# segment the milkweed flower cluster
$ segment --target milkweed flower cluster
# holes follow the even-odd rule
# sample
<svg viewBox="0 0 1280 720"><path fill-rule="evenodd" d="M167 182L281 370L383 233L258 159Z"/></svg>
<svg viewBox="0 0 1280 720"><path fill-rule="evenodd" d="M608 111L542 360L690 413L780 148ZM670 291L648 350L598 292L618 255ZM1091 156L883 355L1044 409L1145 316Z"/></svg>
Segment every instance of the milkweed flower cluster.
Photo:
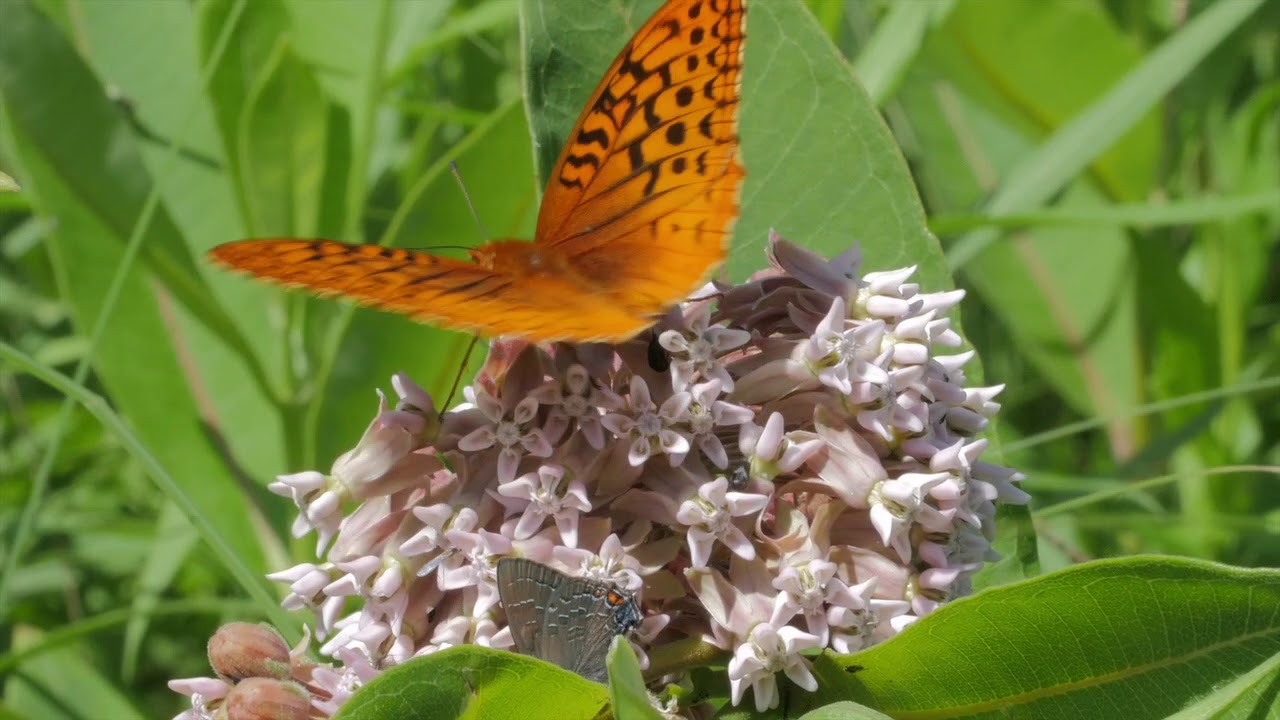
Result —
<svg viewBox="0 0 1280 720"><path fill-rule="evenodd" d="M700 638L726 652L732 701L739 704L749 690L760 711L777 705L777 673L812 691L817 683L803 651L822 647L848 654L888 638L940 605L969 592L972 575L996 556L991 545L997 503L1026 503L1016 471L980 459L988 442L978 437L998 409L999 387L967 387L963 366L972 356L945 315L963 296L962 291L924 293L910 280L916 268L862 274L856 249L829 261L775 236L770 239L771 268L737 286L712 285L638 338L616 346L557 344L546 348L498 340L464 402L438 416L432 399L403 374L392 379L398 402L380 401L377 415L355 448L337 459L330 471L283 475L270 488L299 507L294 534L316 533L318 559L270 576L290 587L285 608L312 610L322 653L339 661L332 666L307 665L289 679L312 702L307 717L328 717L359 685L389 666L462 643L512 648L495 582L495 565L503 557L526 557L570 574L606 580L637 594L646 615L633 637L640 653L681 638ZM228 688L211 684L203 696L197 679L175 688L192 695L194 709L182 718L207 718Z"/></svg>

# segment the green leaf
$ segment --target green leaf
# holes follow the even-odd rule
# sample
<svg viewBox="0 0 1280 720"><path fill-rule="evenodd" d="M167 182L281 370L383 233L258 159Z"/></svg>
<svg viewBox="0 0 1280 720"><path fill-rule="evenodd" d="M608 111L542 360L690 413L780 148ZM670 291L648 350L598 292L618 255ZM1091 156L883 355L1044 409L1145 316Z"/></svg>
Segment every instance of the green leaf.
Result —
<svg viewBox="0 0 1280 720"><path fill-rule="evenodd" d="M238 153L248 210L247 227L249 235L313 237L321 233L319 222L328 143L328 104L313 74L294 54L287 43L281 41L276 46L247 97L240 123ZM323 230L327 232L341 230L340 226Z"/></svg>
<svg viewBox="0 0 1280 720"><path fill-rule="evenodd" d="M799 720L891 720L889 716L857 703L846 701L841 701L810 711L801 716Z"/></svg>
<svg viewBox="0 0 1280 720"><path fill-rule="evenodd" d="M796 0L758 2L750 4L742 116L743 155L747 173L742 199L742 217L737 228L729 275L738 280L763 266L762 256L769 228L829 256L860 242L866 257L865 269L874 270L919 264L918 281L932 292L952 287L935 238L927 231L922 207L903 157L873 103L852 76L852 71L809 12Z"/></svg>
<svg viewBox="0 0 1280 720"><path fill-rule="evenodd" d="M814 663L820 686L817 694L791 696L810 707L837 700L855 700L894 716L990 718L1004 717L1079 718L1084 708L1106 708L1106 716L1140 720L1165 717L1207 698L1241 716L1265 710L1270 698L1232 684L1257 669L1259 660L1280 653L1280 571L1238 569L1200 561L1156 556L1093 562L1017 584L988 590L941 608L889 642L852 656L824 655Z"/></svg>
<svg viewBox="0 0 1280 720"><path fill-rule="evenodd" d="M650 704L638 660L628 640L622 636L614 636L607 661L609 676L610 701L615 720L662 720L661 716Z"/></svg>
<svg viewBox="0 0 1280 720"><path fill-rule="evenodd" d="M468 645L456 647L418 658L384 672L360 690L342 706L333 720L427 720L465 718L472 719L589 720L595 717L609 700L606 688L571 672L534 658L485 647Z"/></svg>

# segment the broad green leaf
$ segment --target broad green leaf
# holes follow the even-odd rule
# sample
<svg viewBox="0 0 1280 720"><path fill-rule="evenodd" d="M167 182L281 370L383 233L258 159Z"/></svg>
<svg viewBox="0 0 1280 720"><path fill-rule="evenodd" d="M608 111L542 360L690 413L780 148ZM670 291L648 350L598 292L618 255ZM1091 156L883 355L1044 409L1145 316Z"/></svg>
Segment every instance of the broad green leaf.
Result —
<svg viewBox="0 0 1280 720"><path fill-rule="evenodd" d="M328 104L312 73L294 54L287 43L280 41L250 88L240 120L237 148L248 210L247 229L251 236L278 236L315 237L324 232L339 231L340 227L320 229L319 224L330 132Z"/></svg>
<svg viewBox="0 0 1280 720"><path fill-rule="evenodd" d="M931 292L947 289L952 284L941 260L937 241L926 230L923 210L902 155L876 109L833 44L800 2L789 0L782 2L758 2L750 5L742 115L743 156L748 173L742 198L743 214L737 229L730 275L737 280L766 264L761 260L768 229L831 256L859 242L866 255L865 270L880 270L918 264L918 281Z"/></svg>
<svg viewBox="0 0 1280 720"><path fill-rule="evenodd" d="M592 720L608 702L608 689L574 673L533 658L480 646L465 645L421 657L386 671L365 686L343 705L333 720L452 720L459 718L478 720Z"/></svg>
<svg viewBox="0 0 1280 720"><path fill-rule="evenodd" d="M131 114L133 133L165 208L180 232L176 235L195 256L197 266L257 357L278 373L278 329L263 310L262 288L252 288L238 294L231 292L230 273L209 266L202 253L212 245L243 237L245 233L213 111L205 92L196 46L200 6L184 3L140 2L88 3L77 6L89 60L99 76L107 79ZM280 426L265 421L276 411L263 387L252 382L243 357L245 347L238 350L180 309L174 318L197 361L198 379L223 426L223 433L239 465L253 478L267 478L284 467ZM213 27L211 43L224 29ZM173 143L180 148L176 154L169 150ZM266 507L269 514L278 506L274 503Z"/></svg>
<svg viewBox="0 0 1280 720"><path fill-rule="evenodd" d="M205 66L212 62L207 91L213 112L214 123L220 135L227 177L235 191L242 216L248 217L248 200L245 196L247 185L240 167L243 125L242 120L252 87L262 82L262 73L290 25L288 15L281 0L259 0L241 5L237 0L211 0L200 5L197 26L197 49L200 65ZM234 51L213 57L218 39L229 23L233 23Z"/></svg>
<svg viewBox="0 0 1280 720"><path fill-rule="evenodd" d="M799 720L891 720L889 716L853 702L841 701L808 712L801 716Z"/></svg>
<svg viewBox="0 0 1280 720"><path fill-rule="evenodd" d="M814 695L793 695L791 699L814 707L836 700L853 700L900 718L996 718L1000 717L1079 718L1089 708L1106 708L1106 716L1140 720L1164 717L1209 698L1241 716L1266 711L1270 698L1232 684L1254 671L1262 660L1280 652L1280 571L1236 569L1201 561L1149 556L1089 563L1029 581L988 590L941 608L889 642L852 656L825 655L814 662L821 689Z"/></svg>
<svg viewBox="0 0 1280 720"><path fill-rule="evenodd" d="M650 704L638 660L628 640L620 635L614 637L607 661L609 676L610 702L615 720L662 720L661 716Z"/></svg>

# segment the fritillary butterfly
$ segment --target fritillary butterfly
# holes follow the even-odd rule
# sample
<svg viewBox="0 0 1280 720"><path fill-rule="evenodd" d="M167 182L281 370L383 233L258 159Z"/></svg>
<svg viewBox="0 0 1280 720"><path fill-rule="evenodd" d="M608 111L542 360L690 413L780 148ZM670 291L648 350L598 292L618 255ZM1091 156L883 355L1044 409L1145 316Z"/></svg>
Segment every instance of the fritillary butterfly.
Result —
<svg viewBox="0 0 1280 720"><path fill-rule="evenodd" d="M738 120L745 31L745 0L669 0L640 29L615 60L582 113L552 173L541 207L534 241L499 240L469 250L473 263L404 249L303 239L256 239L223 244L210 252L216 260L254 275L323 294L335 294L446 327L538 342L624 341L651 326L658 315L702 285L724 259L738 211L739 190L744 174L739 155Z"/></svg>

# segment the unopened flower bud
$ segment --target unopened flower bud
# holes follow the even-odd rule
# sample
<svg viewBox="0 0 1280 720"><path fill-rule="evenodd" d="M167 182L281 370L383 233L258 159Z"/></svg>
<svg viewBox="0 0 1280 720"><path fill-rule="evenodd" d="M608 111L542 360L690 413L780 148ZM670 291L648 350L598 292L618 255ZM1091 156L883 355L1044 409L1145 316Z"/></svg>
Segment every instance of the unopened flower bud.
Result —
<svg viewBox="0 0 1280 720"><path fill-rule="evenodd" d="M226 623L219 628L209 641L207 651L210 665L219 676L234 681L255 677L283 679L290 675L290 663L289 648L280 634L271 626L240 622Z"/></svg>
<svg viewBox="0 0 1280 720"><path fill-rule="evenodd" d="M235 686L228 695L224 707L227 720L308 720L311 714L311 703L307 692L299 685L292 682L256 677L246 679Z"/></svg>

